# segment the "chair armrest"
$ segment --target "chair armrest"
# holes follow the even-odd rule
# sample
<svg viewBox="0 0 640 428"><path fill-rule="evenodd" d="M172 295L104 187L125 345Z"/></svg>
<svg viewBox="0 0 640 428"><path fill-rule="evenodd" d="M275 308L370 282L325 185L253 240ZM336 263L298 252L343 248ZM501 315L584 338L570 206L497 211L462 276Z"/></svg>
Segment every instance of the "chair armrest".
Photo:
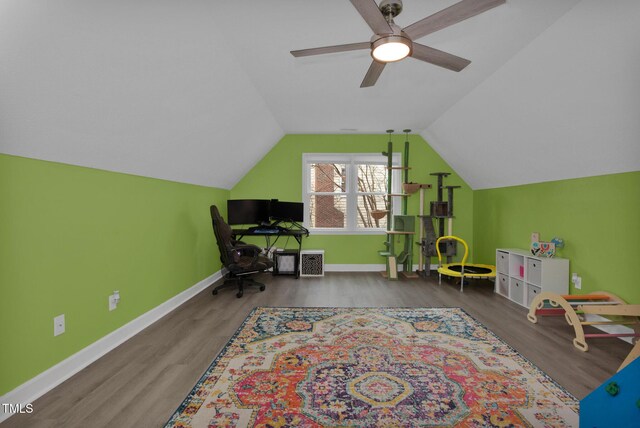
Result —
<svg viewBox="0 0 640 428"><path fill-rule="evenodd" d="M236 244L230 248L231 258L234 262L238 262L241 255L250 256L248 257L253 257L251 264L255 264L258 260L259 256L262 250L257 246L252 244L248 244L236 242Z"/></svg>
<svg viewBox="0 0 640 428"><path fill-rule="evenodd" d="M232 247L234 251L244 252L242 253L247 252L254 254L254 253L258 253L258 254L262 252L261 248L257 246L252 244L238 243Z"/></svg>

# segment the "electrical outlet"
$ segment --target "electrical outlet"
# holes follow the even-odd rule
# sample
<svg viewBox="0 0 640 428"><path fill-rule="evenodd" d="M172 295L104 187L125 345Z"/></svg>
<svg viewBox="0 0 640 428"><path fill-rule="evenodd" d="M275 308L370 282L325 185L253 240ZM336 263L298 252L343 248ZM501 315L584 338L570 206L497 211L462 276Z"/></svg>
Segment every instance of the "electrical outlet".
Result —
<svg viewBox="0 0 640 428"><path fill-rule="evenodd" d="M120 296L119 291L115 290L117 291L112 292L114 293L108 297L109 305L109 311L112 311L116 309L118 304L120 300Z"/></svg>
<svg viewBox="0 0 640 428"><path fill-rule="evenodd" d="M54 336L58 336L64 333L65 331L65 315L63 314L54 318Z"/></svg>
<svg viewBox="0 0 640 428"><path fill-rule="evenodd" d="M581 280L582 278L576 273L572 273L572 276L571 281L574 285L575 289L581 289Z"/></svg>

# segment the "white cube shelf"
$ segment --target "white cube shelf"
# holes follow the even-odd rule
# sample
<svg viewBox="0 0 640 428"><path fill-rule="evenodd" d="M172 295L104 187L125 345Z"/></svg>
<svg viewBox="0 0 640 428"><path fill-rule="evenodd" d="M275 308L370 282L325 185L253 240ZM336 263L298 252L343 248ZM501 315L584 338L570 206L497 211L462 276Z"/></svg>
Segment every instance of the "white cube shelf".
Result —
<svg viewBox="0 0 640 428"><path fill-rule="evenodd" d="M497 280L495 286L495 292L527 308L538 293L545 291L554 292L560 294L568 294L569 288L569 260L561 258L544 258L531 255L528 251L520 249L496 249Z"/></svg>

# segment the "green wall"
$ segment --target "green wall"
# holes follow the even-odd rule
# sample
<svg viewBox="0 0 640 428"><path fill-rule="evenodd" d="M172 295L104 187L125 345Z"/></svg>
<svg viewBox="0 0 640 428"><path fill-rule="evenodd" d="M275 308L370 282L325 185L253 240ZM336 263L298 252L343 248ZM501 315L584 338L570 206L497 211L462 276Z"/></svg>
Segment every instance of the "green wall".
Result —
<svg viewBox="0 0 640 428"><path fill-rule="evenodd" d="M495 259L495 248L529 248L530 234L535 231L540 232L541 240L549 240L555 236L564 238L565 248L559 250L558 256L570 259L570 272L577 272L582 278L582 290L574 290L571 283L571 292L575 294L604 290L617 294L629 303L640 304L640 284L635 264L640 261L640 172L627 173L549 182L504 188L475 191L474 236L474 252L482 259Z"/></svg>
<svg viewBox="0 0 640 428"><path fill-rule="evenodd" d="M378 153L387 149L387 135L287 135L229 191L22 158L0 154L0 330L0 395L5 393L221 269L219 255L212 235L208 206L217 203L225 217L227 198L274 198L290 201L302 201L302 153ZM494 263L496 247L528 248L531 231L538 231L544 240L560 235L567 244L558 254L571 260L571 270L583 276L583 292L606 290L618 294L630 303L640 303L640 287L632 270L640 255L640 172L635 172L502 188L472 191L455 172L444 184L463 186L456 193L455 234L466 239L472 249L472 262ZM328 264L382 264L385 260L377 254L385 238L381 235L313 235L304 240L304 249L325 249ZM452 170L419 135L410 135L410 181L434 185L426 194L426 201L435 199L435 179L429 173ZM65 313L67 333L53 338L53 317ZM117 289L123 298L117 310L108 312L107 296ZM419 214L419 193L409 197L409 214ZM404 135L392 136L396 153L403 150Z"/></svg>
<svg viewBox="0 0 640 428"><path fill-rule="evenodd" d="M219 270L219 257L212 232L208 206L214 202L225 208L229 191L4 155L0 155L0 343L0 396ZM53 317L65 313L67 333L53 337ZM108 295L115 290L120 290L121 302L116 311L108 312Z"/></svg>
<svg viewBox="0 0 640 428"><path fill-rule="evenodd" d="M286 135L280 141L231 191L231 199L251 198L278 199L286 201L302 201L302 153L380 153L387 150L388 135L345 135ZM386 261L376 252L383 249L384 235L312 235L303 241L303 249L324 249L326 264L381 264ZM433 190L427 190L426 200L435 200L436 196L435 189L436 179L428 174L434 172L454 172L420 135L410 135L410 170L409 181L433 184ZM455 193L456 218L454 222L454 233L468 241L469 245L473 244L472 228L473 202L472 191L455 172L445 181L445 185L462 185ZM419 211L419 192L409 198L408 213L417 215ZM395 152L403 152L405 138L404 134L392 136ZM417 265L418 259L416 251L413 262Z"/></svg>

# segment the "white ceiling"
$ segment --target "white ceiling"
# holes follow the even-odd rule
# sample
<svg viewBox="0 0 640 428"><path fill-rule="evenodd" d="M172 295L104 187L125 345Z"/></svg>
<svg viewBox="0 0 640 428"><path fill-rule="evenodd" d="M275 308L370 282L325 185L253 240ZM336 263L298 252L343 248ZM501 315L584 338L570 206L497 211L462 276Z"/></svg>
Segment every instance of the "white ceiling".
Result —
<svg viewBox="0 0 640 428"><path fill-rule="evenodd" d="M293 59L290 50L369 40L371 31L348 0L55 0L0 0L0 152L5 153L215 187L230 188L286 133L381 133L388 128L410 128L422 134L474 188L508 185L518 181L497 177L486 162L497 153L516 159L520 155L499 148L510 143L531 110L544 111L557 100L533 97L542 85L531 85L531 79L559 75L573 84L567 96L606 75L606 66L595 74L590 68L577 70L591 77L583 81L570 79L576 71L558 49L549 53L545 47L572 48L581 43L572 33L575 28L584 36L588 25L599 22L608 33L602 43L594 36L582 42L585 49L593 46L596 55L618 40L623 47L606 56L611 69L617 66L615 59L628 58L633 67L638 64L638 32L626 24L640 19L637 0L617 0L614 4L592 0L507 0L506 4L418 40L422 43L473 61L459 74L411 59L388 65L374 88L358 88L371 61L367 50ZM404 11L395 21L402 27L455 3L456 0L404 0ZM529 107L521 113L505 104L524 91ZM484 157L468 150L469 143L496 144ZM604 20L625 18L622 31L615 22L595 20L604 11ZM627 123L623 137L640 135ZM512 123L507 134L500 128L506 120ZM627 75L616 85L622 89L630 79ZM529 173L521 182L540 181ZM546 156L543 149L536 161L545 164ZM547 136L556 132L540 123ZM579 66L592 66L593 62L581 61ZM510 92L498 98L495 91Z"/></svg>
<svg viewBox="0 0 640 428"><path fill-rule="evenodd" d="M420 39L420 43L469 59L473 62L460 74L413 59L387 65L376 85L370 88L359 87L372 60L367 50L300 58L293 58L288 51L330 45L369 41L372 31L348 0L310 0L304 1L272 0L268 1L236 1L223 3L223 15L229 19L221 25L231 35L238 24L243 32L252 29L233 41L238 48L236 56L266 101L278 122L287 133L331 133L353 128L362 133L377 133L389 128L422 130L489 76L569 9L577 1L537 0L513 0L470 19ZM394 21L404 27L457 2L453 0L404 0L404 11Z"/></svg>

